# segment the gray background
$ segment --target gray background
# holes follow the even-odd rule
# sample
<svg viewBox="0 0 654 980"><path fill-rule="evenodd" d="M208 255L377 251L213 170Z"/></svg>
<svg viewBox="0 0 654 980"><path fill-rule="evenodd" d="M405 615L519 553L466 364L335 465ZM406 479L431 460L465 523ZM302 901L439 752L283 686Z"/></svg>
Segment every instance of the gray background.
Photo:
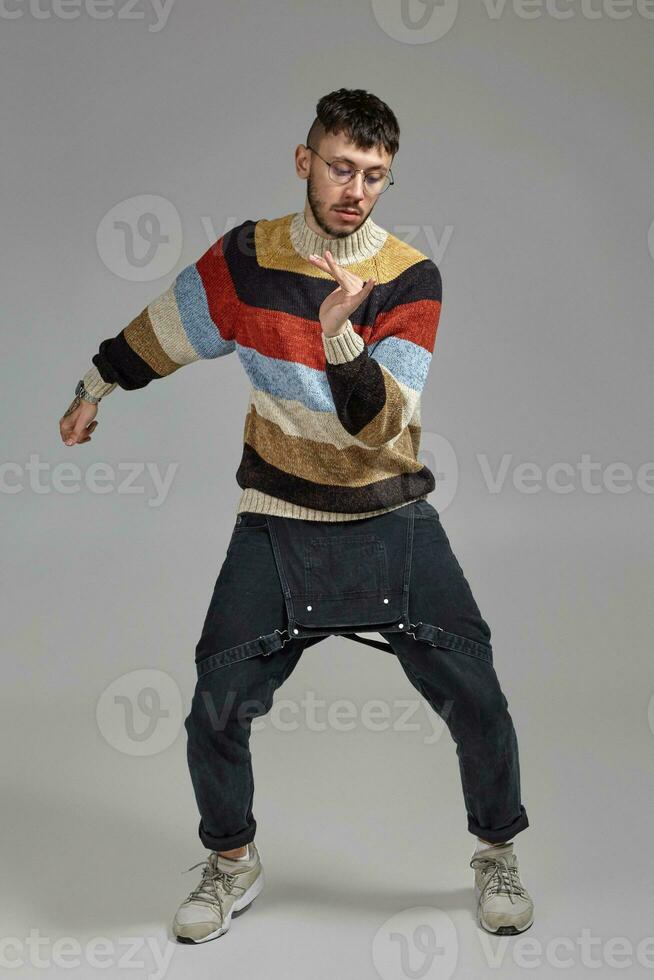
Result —
<svg viewBox="0 0 654 980"><path fill-rule="evenodd" d="M22 957L21 976L44 976L25 944L31 928L50 939L41 951L52 975L71 975L51 958L55 939L107 936L118 951L107 970L84 963L84 976L120 976L118 937L150 937L166 956L169 920L200 872L180 873L203 858L181 724L193 691L195 644L234 521L248 382L236 356L194 365L137 392L114 391L102 405L93 441L69 449L60 441L58 423L102 338L113 336L214 239L238 222L302 209L305 189L292 164L322 95L343 85L371 90L394 109L402 130L394 186L372 212L376 221L434 258L444 277L443 311L423 404L423 460L443 474L432 498L493 634L495 662L519 736L524 800L532 826L515 840L523 878L536 903L536 923L524 937L504 942L503 976L560 975L546 944L564 938L575 976L587 973L580 946L585 929L602 942L592 947L597 973L613 974L607 941L622 936L633 948L628 976L652 974L635 947L651 934L652 681L648 615L651 609L652 479L637 486L637 469L650 461L653 267L648 235L652 221L652 21L634 8L621 20L605 5L560 4L574 15L527 17L509 3L498 17L483 0L462 4L450 30L432 39L402 25L400 3L176 3L163 26L151 5L110 4L104 21L82 6L69 21L43 0L41 18L25 4L2 23L3 152L3 463L3 642L3 938L14 937L7 959ZM310 648L276 699L384 701L397 721L399 698L415 702L414 729L373 731L360 719L352 730L312 730L301 713L295 732L268 721L253 737L259 846L269 882L263 894L225 937L198 949L174 946L166 974L241 977L405 977L400 961L380 963L378 934L403 909L439 908L452 926L447 954L419 975L431 977L498 975L472 917L472 836L467 832L454 745L446 730L434 743L426 707L389 654L335 637ZM170 271L146 282L112 272L95 240L100 221L117 203L152 193L174 204L182 223L179 257ZM97 705L124 676L147 667L180 694L169 743L139 757L104 732ZM179 467L160 507L146 472L135 479L142 492L91 492L83 476L94 462ZM529 494L512 480L516 465L581 464L585 453L596 465L592 490L573 474L567 494L538 482ZM80 492L63 493L54 467L72 461L83 475ZM495 472L506 455L510 467L499 493L488 484L482 460ZM610 483L611 464L625 463L621 489ZM41 490L29 479L29 462L42 464ZM143 967L129 976L155 975L142 949ZM426 8L411 0L415 21Z"/></svg>

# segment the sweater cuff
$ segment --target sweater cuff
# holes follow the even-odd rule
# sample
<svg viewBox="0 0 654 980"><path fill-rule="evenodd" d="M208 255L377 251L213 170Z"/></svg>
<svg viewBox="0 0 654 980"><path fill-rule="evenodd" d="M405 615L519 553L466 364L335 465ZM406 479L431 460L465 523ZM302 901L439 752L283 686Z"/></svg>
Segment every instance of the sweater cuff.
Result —
<svg viewBox="0 0 654 980"><path fill-rule="evenodd" d="M113 391L117 384L105 382L95 365L87 371L83 378L84 387L89 394L97 398L101 398Z"/></svg>
<svg viewBox="0 0 654 980"><path fill-rule="evenodd" d="M344 330L339 334L329 337L323 333L322 338L325 355L328 362L334 364L340 364L349 362L355 359L365 349L365 341L354 331L351 321L348 319Z"/></svg>

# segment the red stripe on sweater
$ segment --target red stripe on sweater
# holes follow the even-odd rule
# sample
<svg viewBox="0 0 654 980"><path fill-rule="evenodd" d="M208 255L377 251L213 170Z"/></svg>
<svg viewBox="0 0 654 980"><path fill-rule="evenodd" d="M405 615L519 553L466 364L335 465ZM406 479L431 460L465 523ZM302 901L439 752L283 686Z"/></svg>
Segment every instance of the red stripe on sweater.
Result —
<svg viewBox="0 0 654 980"><path fill-rule="evenodd" d="M223 252L222 242L219 238L195 263L205 290L209 313L214 324L224 340L235 340L235 334L239 301L233 280Z"/></svg>
<svg viewBox="0 0 654 980"><path fill-rule="evenodd" d="M325 357L322 342L322 328L319 321L303 318L279 311L270 311L241 304L239 315L238 342L243 345L255 349L264 356L296 362L318 370L325 370ZM377 315L374 326L352 324L353 328L368 345L391 335L403 340L407 340L421 346L429 352L433 352L442 303L434 300L420 300L400 305L386 313Z"/></svg>
<svg viewBox="0 0 654 980"><path fill-rule="evenodd" d="M399 305L389 311L379 314L376 319L371 343L375 343L384 338L390 336L409 341L424 348L429 352L433 352L441 310L441 301L423 299L416 301Z"/></svg>
<svg viewBox="0 0 654 980"><path fill-rule="evenodd" d="M242 303L239 314L238 343L257 350L260 354L273 358L296 362L321 371L325 370L325 356L322 340L322 328L319 320L313 320L274 310L265 310L259 307L251 307ZM366 343L371 332L371 328L367 326L354 326L355 331L361 335Z"/></svg>

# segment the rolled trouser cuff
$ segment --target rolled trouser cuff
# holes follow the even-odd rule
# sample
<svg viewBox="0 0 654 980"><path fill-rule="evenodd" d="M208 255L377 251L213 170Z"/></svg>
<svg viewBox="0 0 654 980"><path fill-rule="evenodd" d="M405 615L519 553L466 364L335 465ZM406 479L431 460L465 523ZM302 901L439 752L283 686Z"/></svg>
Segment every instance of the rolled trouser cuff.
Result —
<svg viewBox="0 0 654 980"><path fill-rule="evenodd" d="M251 824L245 829L237 834L229 836L215 836L206 832L200 819L199 830L199 836L204 846L210 850L221 851L230 850L240 847L253 841L256 833L256 820L253 820Z"/></svg>
<svg viewBox="0 0 654 980"><path fill-rule="evenodd" d="M501 843L509 841L511 838L528 827L529 823L525 807L521 804L519 816L510 824L500 828L484 828L479 826L471 815L468 813L468 830L474 835L492 843Z"/></svg>

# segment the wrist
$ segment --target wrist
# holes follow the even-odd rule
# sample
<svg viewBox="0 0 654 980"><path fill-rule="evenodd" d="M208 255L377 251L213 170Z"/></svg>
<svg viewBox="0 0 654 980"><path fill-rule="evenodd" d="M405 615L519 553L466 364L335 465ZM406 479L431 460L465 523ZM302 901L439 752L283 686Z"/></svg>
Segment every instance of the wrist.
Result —
<svg viewBox="0 0 654 980"><path fill-rule="evenodd" d="M340 328L336 330L332 330L328 331L323 327L323 335L330 338L336 336L340 336L346 331L349 321L348 319Z"/></svg>
<svg viewBox="0 0 654 980"><path fill-rule="evenodd" d="M101 398L110 393L117 386L116 383L109 383L105 382L95 365L87 371L81 381L84 390L80 397L96 405L101 399Z"/></svg>
<svg viewBox="0 0 654 980"><path fill-rule="evenodd" d="M83 380L80 380L77 385L75 391L75 398L93 404L98 404L101 398L90 395L88 391L85 389Z"/></svg>
<svg viewBox="0 0 654 980"><path fill-rule="evenodd" d="M341 333L330 336L323 334L323 346L327 363L342 364L356 359L365 349L365 342L354 329L349 319Z"/></svg>

